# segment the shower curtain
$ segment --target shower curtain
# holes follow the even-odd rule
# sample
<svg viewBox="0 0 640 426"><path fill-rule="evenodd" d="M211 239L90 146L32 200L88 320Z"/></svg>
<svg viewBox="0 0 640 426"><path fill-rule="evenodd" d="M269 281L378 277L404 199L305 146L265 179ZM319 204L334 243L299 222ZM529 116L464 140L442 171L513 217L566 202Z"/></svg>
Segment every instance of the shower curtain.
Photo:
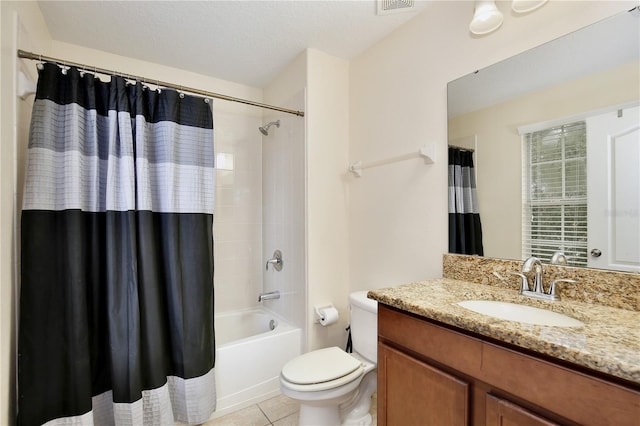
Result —
<svg viewBox="0 0 640 426"><path fill-rule="evenodd" d="M140 425L147 424L200 423L208 419L215 407L213 304L213 247L212 232L214 189L213 122L210 104L201 98L180 95L172 90L155 91L115 76L107 83L74 68L63 71L55 64L45 64L40 72L31 125L21 227L21 283L18 348L18 420L21 425L51 424Z"/></svg>
<svg viewBox="0 0 640 426"><path fill-rule="evenodd" d="M449 222L449 252L453 253L473 255L483 255L481 222L478 210L475 176L472 151L457 148L449 147L448 154Z"/></svg>

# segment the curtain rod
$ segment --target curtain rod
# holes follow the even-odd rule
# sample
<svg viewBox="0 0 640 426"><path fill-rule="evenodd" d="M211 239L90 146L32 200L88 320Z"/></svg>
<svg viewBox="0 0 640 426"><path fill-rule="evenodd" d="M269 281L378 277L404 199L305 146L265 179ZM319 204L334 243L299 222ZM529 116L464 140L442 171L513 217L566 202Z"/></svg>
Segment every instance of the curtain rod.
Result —
<svg viewBox="0 0 640 426"><path fill-rule="evenodd" d="M450 148L454 148L459 150L466 151L474 152L475 150L472 148L468 148L454 145L450 144L448 144L449 149Z"/></svg>
<svg viewBox="0 0 640 426"><path fill-rule="evenodd" d="M198 89L183 86L171 83L120 72L73 62L25 51L19 49L17 52L19 58L43 61L53 63L59 66L72 66L83 70L101 74L121 76L127 79L134 80L163 87L177 90L181 92L187 92L191 94L245 104L304 117L304 112L243 99Z"/></svg>

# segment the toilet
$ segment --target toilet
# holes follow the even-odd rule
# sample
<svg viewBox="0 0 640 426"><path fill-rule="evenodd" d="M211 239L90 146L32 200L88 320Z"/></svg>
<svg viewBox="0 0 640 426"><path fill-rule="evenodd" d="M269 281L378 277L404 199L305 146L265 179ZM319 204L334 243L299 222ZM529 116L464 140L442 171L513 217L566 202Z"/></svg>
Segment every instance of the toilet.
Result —
<svg viewBox="0 0 640 426"><path fill-rule="evenodd" d="M316 350L299 356L289 361L282 369L280 376L280 386L282 393L300 403L299 422L301 426L361 425L368 426L372 421L370 413L371 397L377 386L377 302L366 297L367 291L360 291L349 294L351 336L353 344L353 353L348 353L337 347L332 347Z"/></svg>

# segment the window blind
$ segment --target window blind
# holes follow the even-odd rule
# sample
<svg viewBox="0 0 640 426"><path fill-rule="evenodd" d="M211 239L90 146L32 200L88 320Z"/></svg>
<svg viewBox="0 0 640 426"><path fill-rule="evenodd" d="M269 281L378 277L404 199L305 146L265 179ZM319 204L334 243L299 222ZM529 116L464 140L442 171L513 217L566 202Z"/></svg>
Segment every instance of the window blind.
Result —
<svg viewBox="0 0 640 426"><path fill-rule="evenodd" d="M534 256L548 262L556 251L564 252L572 266L587 266L587 196L586 173L586 128L584 120L530 133L524 135L523 200L523 258Z"/></svg>

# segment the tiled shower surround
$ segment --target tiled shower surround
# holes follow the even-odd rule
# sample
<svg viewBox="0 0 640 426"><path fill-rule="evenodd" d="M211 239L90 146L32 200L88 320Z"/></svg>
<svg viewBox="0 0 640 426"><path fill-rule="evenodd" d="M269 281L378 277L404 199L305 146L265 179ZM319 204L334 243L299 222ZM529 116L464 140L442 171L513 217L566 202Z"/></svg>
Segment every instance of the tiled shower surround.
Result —
<svg viewBox="0 0 640 426"><path fill-rule="evenodd" d="M233 170L223 170L216 165L216 185L214 221L215 291L215 312L222 312L255 306L258 295L262 289L262 139L257 127L262 124L260 117L218 111L214 108L215 153L233 157Z"/></svg>

